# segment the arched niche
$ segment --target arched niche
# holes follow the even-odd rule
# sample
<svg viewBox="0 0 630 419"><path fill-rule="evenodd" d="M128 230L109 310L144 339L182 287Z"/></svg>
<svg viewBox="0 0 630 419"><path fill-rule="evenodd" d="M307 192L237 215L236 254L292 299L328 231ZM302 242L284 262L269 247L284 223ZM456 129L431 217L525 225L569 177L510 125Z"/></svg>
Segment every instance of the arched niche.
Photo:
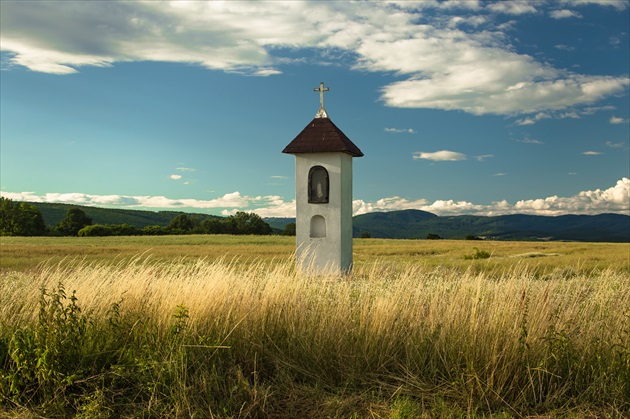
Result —
<svg viewBox="0 0 630 419"><path fill-rule="evenodd" d="M329 179L328 172L323 166L314 166L309 170L308 181L308 202L317 204L324 203L329 203Z"/></svg>
<svg viewBox="0 0 630 419"><path fill-rule="evenodd" d="M310 238L321 238L326 237L326 221L324 217L320 215L316 215L311 218L310 225Z"/></svg>

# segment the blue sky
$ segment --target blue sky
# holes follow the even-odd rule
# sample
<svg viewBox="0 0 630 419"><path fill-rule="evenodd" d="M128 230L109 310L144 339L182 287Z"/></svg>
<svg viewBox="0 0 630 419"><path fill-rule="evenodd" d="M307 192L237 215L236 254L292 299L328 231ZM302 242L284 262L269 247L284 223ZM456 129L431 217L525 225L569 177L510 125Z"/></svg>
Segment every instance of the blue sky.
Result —
<svg viewBox="0 0 630 419"><path fill-rule="evenodd" d="M415 208L441 215L566 214L630 213L629 1L513 1L267 2L35 2L1 1L0 131L2 196L17 200L72 203L117 208L176 210L228 215L238 211L254 211L263 216L295 216L294 157L280 152L310 122L319 108L319 95L312 90L322 81L332 90L324 97L327 114L366 155L354 160L354 214Z"/></svg>

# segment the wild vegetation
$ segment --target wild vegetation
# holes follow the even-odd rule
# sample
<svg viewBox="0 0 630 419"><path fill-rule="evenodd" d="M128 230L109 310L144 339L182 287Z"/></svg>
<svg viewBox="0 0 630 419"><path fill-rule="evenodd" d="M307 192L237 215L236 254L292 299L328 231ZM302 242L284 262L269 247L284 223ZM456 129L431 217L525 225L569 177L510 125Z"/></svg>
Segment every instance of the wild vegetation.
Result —
<svg viewBox="0 0 630 419"><path fill-rule="evenodd" d="M169 244L155 244L155 251L131 258L123 248L132 241L137 251L151 238L2 238L2 253L17 246L31 246L32 255L52 244L57 250L100 247L104 258L74 258L11 269L4 266L0 278L0 415L62 417L152 416L157 417L582 417L625 417L630 411L630 288L626 245L556 243L553 247L532 247L541 244L428 241L418 248L418 241L356 240L356 267L351 277L315 276L295 269L291 255L291 239L282 237L168 236ZM231 258L230 247L250 256L254 259ZM474 257L484 251L491 256Z"/></svg>

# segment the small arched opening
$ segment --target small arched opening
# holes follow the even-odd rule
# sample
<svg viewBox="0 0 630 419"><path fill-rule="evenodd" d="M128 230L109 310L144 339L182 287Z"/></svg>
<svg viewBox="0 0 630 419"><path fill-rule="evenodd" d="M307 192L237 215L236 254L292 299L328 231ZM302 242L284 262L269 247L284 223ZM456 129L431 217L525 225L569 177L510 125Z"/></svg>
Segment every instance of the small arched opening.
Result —
<svg viewBox="0 0 630 419"><path fill-rule="evenodd" d="M329 203L329 178L327 170L321 166L314 166L309 170L308 181L308 203Z"/></svg>
<svg viewBox="0 0 630 419"><path fill-rule="evenodd" d="M321 238L326 237L326 221L324 217L320 215L316 215L311 218L310 225L310 238Z"/></svg>

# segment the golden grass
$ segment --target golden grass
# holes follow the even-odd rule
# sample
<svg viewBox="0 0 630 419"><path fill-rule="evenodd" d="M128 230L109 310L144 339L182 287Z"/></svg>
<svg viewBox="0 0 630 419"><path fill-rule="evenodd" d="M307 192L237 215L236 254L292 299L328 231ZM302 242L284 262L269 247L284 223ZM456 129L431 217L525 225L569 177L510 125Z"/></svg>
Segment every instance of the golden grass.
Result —
<svg viewBox="0 0 630 419"><path fill-rule="evenodd" d="M98 237L0 237L0 270L25 270L34 269L40 263L54 264L64 261L71 261L79 259L89 262L115 263L142 255L151 256L152 261L170 261L187 257L194 259L202 257L210 260L240 258L243 263L248 263L254 259L270 261L290 258L295 246L293 238L278 236L193 235L189 236Z"/></svg>
<svg viewBox="0 0 630 419"><path fill-rule="evenodd" d="M386 400L423 400L437 397L477 411L501 411L517 416L527 411L540 412L580 403L599 404L615 412L630 408L626 387L617 381L630 377L630 282L624 270L602 269L568 275L565 269L550 270L543 279L527 262L529 258L510 259L510 269L479 271L473 263L463 272L459 266L435 267L419 264L360 263L349 277L317 276L295 270L293 260L272 264L257 260L243 266L238 260L189 258L163 261L140 257L111 263L66 262L23 272L5 271L0 278L0 329L13 330L37 323L39 292L62 283L68 292L75 290L82 311L101 324L110 316L112 307L118 303L121 313L144 324L154 324L158 341L168 339L176 313L186 310L186 331L193 339L184 346L190 358L193 351L210 365L232 362L243 377L267 377L268 397L274 392L274 377L280 370L295 383L306 383L333 391L356 388L360 393L350 391L349 398L367 391L383 394ZM525 247L515 246L508 249L522 254ZM570 249L561 245L538 250ZM193 386L191 376L181 387ZM462 242L456 252L468 251ZM509 256L511 252L503 248L502 255Z"/></svg>
<svg viewBox="0 0 630 419"><path fill-rule="evenodd" d="M522 260L538 274L546 274L558 269L570 270L574 273L612 268L630 274L630 243L534 242L470 241L444 240L412 240L354 239L354 262L357 267L377 261L402 267L418 264L428 267L454 267L461 270L473 269L478 272L493 270L498 271L507 271ZM295 249L295 238L279 236L252 236L193 235L187 236L119 237L0 237L0 271L14 270L23 271L31 269L44 262L54 264L59 262L80 259L90 262L118 263L121 259L130 259L142 254L150 257L154 261L173 261L185 257L195 260L201 257L210 260L238 258L242 264L248 264L255 260L267 262L280 263L290 259ZM482 260L466 260L465 257L474 254L476 248L491 253L491 258Z"/></svg>
<svg viewBox="0 0 630 419"><path fill-rule="evenodd" d="M566 329L572 323L580 325L581 334L609 340L614 336L601 334L625 323L630 312L630 280L623 274L610 269L568 278L559 273L538 281L525 265L516 264L511 271L496 276L487 273L463 272L448 268L429 269L418 265L402 270L378 263L360 266L349 277L317 276L296 271L290 262L270 267L263 263L253 263L244 269L239 261L207 260L155 263L138 259L112 265L76 263L65 266L49 265L36 272L23 273L11 272L2 275L0 286L0 317L12 325L35 320L40 290L63 282L67 290L74 290L83 308L99 318L115 303L122 300L125 307L133 311L148 310L166 324L178 305L186 305L194 322L217 318L232 319L257 324L268 322L270 316L290 317L294 322L305 322L303 327L313 333L312 323L325 336L352 330L391 337L399 323L408 328L424 327L423 332L433 333L440 327L441 333L455 325L466 330L464 334L472 346L479 342L485 342L483 350L491 350L497 343L485 338L497 333L519 334L524 309L527 304L530 318L526 319L530 340L539 339L547 328ZM322 317L318 321L306 313Z"/></svg>

